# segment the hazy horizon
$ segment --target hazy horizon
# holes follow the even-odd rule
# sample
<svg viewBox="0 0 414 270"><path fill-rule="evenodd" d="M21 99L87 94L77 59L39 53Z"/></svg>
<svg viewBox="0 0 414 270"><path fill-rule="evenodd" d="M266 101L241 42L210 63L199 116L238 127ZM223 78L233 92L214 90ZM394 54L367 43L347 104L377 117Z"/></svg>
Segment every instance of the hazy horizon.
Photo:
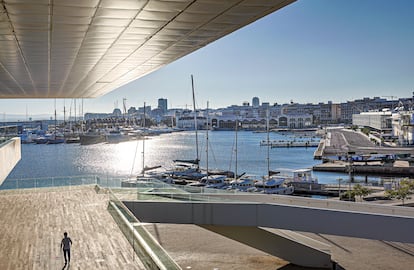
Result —
<svg viewBox="0 0 414 270"><path fill-rule="evenodd" d="M0 122L15 121L37 120L54 120L54 110L50 114L44 113L36 114L24 113L20 113L10 114L3 112L0 118ZM87 113L106 114L112 113L115 107L109 111L84 111L83 116ZM56 118L59 120L63 120L65 116L63 110L63 104L61 109L59 113L57 108L56 113ZM213 110L225 108L236 105L237 106L241 106L244 104L229 104L223 107L218 108L214 108L208 107ZM70 117L74 118L76 114L68 112L68 107L66 107L66 120ZM296 103L303 104L307 104L311 103L314 104L323 103L327 104L328 102L319 101L321 102L312 102ZM156 109L158 104L152 104L146 103L146 106L151 106L151 109ZM144 106L143 104L135 106L127 106L127 111L130 107L134 107L137 109ZM184 107L173 107L175 108L168 107L168 109L187 109ZM348 101L355 101L353 100L348 100L341 102L332 102L335 104L345 103ZM368 98L374 98L379 96L371 96L367 97L362 97L357 99ZM244 102L248 102L251 107L252 105L252 98L251 100L247 100ZM123 111L122 105L115 108ZM192 110L192 104L188 104L188 109ZM400 97L401 98L409 98L414 96L414 91L412 96ZM76 118L82 113L77 110ZM206 106L201 106L197 109L206 109ZM268 101L262 101L259 96L260 104ZM284 105L291 104L289 103L277 104L280 105ZM379 97L388 100L393 100L389 98ZM274 102L269 105L273 106Z"/></svg>
<svg viewBox="0 0 414 270"><path fill-rule="evenodd" d="M190 74L194 74L197 107L205 107L208 100L210 108L218 108L233 105L240 105L245 101L251 102L252 97L257 96L261 102L278 103L288 103L292 100L298 103L314 103L331 101L335 103L375 96L392 99L411 96L414 89L414 52L414 1L404 0L388 1L384 0L346 1L312 0L314 1L298 1L208 45L158 70L119 88L102 97L84 100L84 112L111 112L116 104L122 109L123 98L127 98L127 107L142 107L144 102L155 107L159 98L168 98L168 107L192 107ZM50 114L54 114L54 100L0 99L0 113L15 114ZM63 114L63 100L57 100L57 114ZM65 100L67 110L74 108L70 100Z"/></svg>

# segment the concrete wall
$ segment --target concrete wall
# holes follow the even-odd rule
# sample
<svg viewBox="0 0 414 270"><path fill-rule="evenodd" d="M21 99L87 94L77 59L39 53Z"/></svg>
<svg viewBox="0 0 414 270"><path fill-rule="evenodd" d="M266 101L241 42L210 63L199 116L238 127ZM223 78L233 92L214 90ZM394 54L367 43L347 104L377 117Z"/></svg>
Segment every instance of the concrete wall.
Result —
<svg viewBox="0 0 414 270"><path fill-rule="evenodd" d="M0 185L1 185L20 159L21 159L21 145L20 138L16 137L2 144L0 144Z"/></svg>
<svg viewBox="0 0 414 270"><path fill-rule="evenodd" d="M341 210L323 209L300 206L260 203L238 203L194 202L166 202L144 201L123 202L141 222L154 222L184 224L238 226L255 226L336 235L381 240L414 243L414 235L411 231L414 227L414 216L396 216L374 213L376 214Z"/></svg>
<svg viewBox="0 0 414 270"><path fill-rule="evenodd" d="M245 226L228 226L206 225L200 225L201 227L247 245L290 262L296 265L317 268L329 268L332 266L329 246L291 231L281 230L272 230L272 232L266 230L262 228Z"/></svg>

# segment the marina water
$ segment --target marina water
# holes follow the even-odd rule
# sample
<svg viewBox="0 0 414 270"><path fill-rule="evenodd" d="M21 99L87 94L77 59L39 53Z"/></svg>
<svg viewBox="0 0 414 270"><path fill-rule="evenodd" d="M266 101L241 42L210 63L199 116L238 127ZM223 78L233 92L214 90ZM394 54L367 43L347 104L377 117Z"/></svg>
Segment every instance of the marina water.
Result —
<svg viewBox="0 0 414 270"><path fill-rule="evenodd" d="M142 139L115 144L102 143L93 145L65 144L48 145L40 144L22 144L22 157L20 161L7 178L6 182L14 179L29 178L41 178L86 175L96 175L102 177L132 177L138 175L142 169L143 163L148 167L160 165L167 168L171 167L174 159L196 159L196 142L194 130L160 135L147 138L144 144ZM237 136L237 174L244 173L261 176L265 175L267 171L267 146L260 146L261 141L266 140L267 134L248 131L238 131ZM236 133L232 131L215 131L208 134L208 143L209 169L235 170L236 151L235 142ZM296 169L309 168L321 162L313 159L313 154L316 148L294 147L290 148L275 148L269 149L270 155L270 169L289 174ZM318 178L319 183L338 183L338 177L348 181L348 175L339 173L313 172L314 176ZM202 167L206 167L207 146L206 131L198 131L199 155ZM292 140L292 134L270 133L270 140ZM365 177L356 177L356 181L366 181ZM378 182L378 178L370 177L368 181Z"/></svg>

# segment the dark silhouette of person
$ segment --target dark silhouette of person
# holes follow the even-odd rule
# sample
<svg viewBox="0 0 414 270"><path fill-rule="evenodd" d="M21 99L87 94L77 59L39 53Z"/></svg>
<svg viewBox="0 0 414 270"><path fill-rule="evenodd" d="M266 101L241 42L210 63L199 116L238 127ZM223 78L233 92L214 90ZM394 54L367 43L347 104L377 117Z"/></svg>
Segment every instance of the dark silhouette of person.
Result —
<svg viewBox="0 0 414 270"><path fill-rule="evenodd" d="M66 236L68 235L67 232L64 232L64 237L61 242L61 247L63 250L65 262L65 266L69 261L70 264L70 250L72 243L71 239L68 237Z"/></svg>

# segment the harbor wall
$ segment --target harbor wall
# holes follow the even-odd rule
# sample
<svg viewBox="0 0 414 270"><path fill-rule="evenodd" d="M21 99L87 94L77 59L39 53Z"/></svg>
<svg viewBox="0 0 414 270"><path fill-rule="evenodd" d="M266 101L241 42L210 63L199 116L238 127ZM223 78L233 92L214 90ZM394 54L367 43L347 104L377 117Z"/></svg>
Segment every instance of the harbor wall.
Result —
<svg viewBox="0 0 414 270"><path fill-rule="evenodd" d="M20 138L16 137L7 141L2 144L0 144L0 186L21 158L21 145Z"/></svg>
<svg viewBox="0 0 414 270"><path fill-rule="evenodd" d="M410 166L411 167L400 167L379 165L353 165L352 168L352 174L373 175L382 175L393 176L412 177L414 174L414 167ZM324 163L322 164L316 165L311 168L315 171L334 172L348 173L350 168L346 165L341 164L335 165L328 163Z"/></svg>

